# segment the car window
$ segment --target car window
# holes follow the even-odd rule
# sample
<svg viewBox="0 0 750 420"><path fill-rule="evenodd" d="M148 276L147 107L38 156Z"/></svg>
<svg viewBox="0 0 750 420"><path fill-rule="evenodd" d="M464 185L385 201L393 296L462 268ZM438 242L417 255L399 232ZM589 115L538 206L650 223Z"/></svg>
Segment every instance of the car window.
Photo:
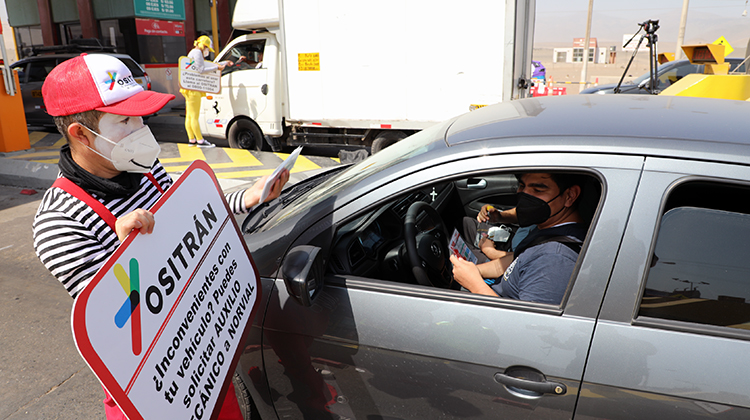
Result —
<svg viewBox="0 0 750 420"><path fill-rule="evenodd" d="M744 60L740 61L741 60L738 60L734 61L730 61L730 72L745 73L746 69L746 63L743 63ZM737 65L741 63L742 63L739 67Z"/></svg>
<svg viewBox="0 0 750 420"><path fill-rule="evenodd" d="M120 60L127 66L131 73L134 77L142 77L144 76L142 68L134 61L131 59L123 57L116 57Z"/></svg>
<svg viewBox="0 0 750 420"><path fill-rule="evenodd" d="M665 89L685 76L694 73L703 73L703 65L686 64L672 67L660 74L657 79L658 88Z"/></svg>
<svg viewBox="0 0 750 420"><path fill-rule="evenodd" d="M27 70L28 74L27 83L35 82L43 82L46 78L50 71L54 68L58 61L54 58L50 59L43 59L31 61Z"/></svg>
<svg viewBox="0 0 750 420"><path fill-rule="evenodd" d="M479 264L490 261L476 245L491 235L499 257L506 252L509 259L495 263L504 268L490 271L497 273L484 280L498 293L510 298L524 300L523 296L538 296L538 302L553 295L562 299L574 270L575 260L560 261L555 270L567 270L563 280L555 283L557 290L533 290L536 282L524 277L511 280L513 290L499 284L509 283L503 277L504 270L514 261L512 251L521 244L531 230L521 228L515 223L500 223L481 225L475 223L478 210L485 204L490 204L500 211L515 207L519 182L513 173L487 173L426 184L395 197L355 216L337 228L331 249L328 272L338 275L347 275L417 285L423 283L416 279L410 258L405 224L407 211L418 202L426 203L435 210L434 214L424 211L416 215L416 249L433 287L461 289L452 279L450 262L445 261L435 249L435 242L430 236L455 246L443 250L443 255L458 254L465 259ZM600 200L601 188L597 180L586 178L578 209L586 227L590 224ZM531 245L524 260L533 261L541 268L547 256ZM567 249L552 258L557 258L561 255L576 259L581 248L580 242L572 246L572 255ZM532 243L538 246L548 242L554 242L562 236L552 235ZM544 274L544 269L522 264L517 271L524 272L535 270Z"/></svg>
<svg viewBox="0 0 750 420"><path fill-rule="evenodd" d="M19 79L19 83L26 83L26 69L28 65L27 63L22 63L24 64L15 64L10 67L15 70L18 74Z"/></svg>
<svg viewBox="0 0 750 420"><path fill-rule="evenodd" d="M680 186L672 193L662 216L654 253L638 313L638 317L647 317L750 330L750 262L747 251L750 247L750 209L741 198L750 192L750 188L712 183L692 183Z"/></svg>
<svg viewBox="0 0 750 420"><path fill-rule="evenodd" d="M225 53L218 61L230 61L236 65L225 67L221 74L230 73L234 71L250 69L263 68L263 54L265 46L265 40L255 40L242 43L236 45Z"/></svg>

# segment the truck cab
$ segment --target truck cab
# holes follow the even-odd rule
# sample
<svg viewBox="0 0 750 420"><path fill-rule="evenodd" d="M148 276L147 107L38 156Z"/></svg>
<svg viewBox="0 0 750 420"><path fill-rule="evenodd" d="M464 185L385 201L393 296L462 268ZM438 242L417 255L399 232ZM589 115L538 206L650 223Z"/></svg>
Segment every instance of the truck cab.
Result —
<svg viewBox="0 0 750 420"><path fill-rule="evenodd" d="M283 134L281 102L280 82L278 44L275 34L267 32L239 36L234 39L220 52L215 61L220 62L228 61L234 64L226 66L222 72L220 93L208 95L202 99L200 124L202 132L212 137L227 138L231 147L258 150L270 150L272 146L266 141L265 136L277 137Z"/></svg>

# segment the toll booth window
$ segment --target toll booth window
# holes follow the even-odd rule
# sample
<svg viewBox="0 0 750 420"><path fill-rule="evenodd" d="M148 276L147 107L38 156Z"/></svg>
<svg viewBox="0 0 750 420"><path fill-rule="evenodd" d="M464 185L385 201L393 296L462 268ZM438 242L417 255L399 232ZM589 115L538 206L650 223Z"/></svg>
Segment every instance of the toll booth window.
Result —
<svg viewBox="0 0 750 420"><path fill-rule="evenodd" d="M256 40L248 42L242 43L236 45L225 53L218 61L231 61L234 65L228 66L223 70L222 74L230 73L234 71L251 69L264 68L263 61L263 55L265 47L265 40Z"/></svg>
<svg viewBox="0 0 750 420"><path fill-rule="evenodd" d="M750 188L709 183L693 183L678 187L670 197L662 219L639 311L638 316L750 330L750 259L746 257L750 246L750 206L737 198L745 196L750 192Z"/></svg>

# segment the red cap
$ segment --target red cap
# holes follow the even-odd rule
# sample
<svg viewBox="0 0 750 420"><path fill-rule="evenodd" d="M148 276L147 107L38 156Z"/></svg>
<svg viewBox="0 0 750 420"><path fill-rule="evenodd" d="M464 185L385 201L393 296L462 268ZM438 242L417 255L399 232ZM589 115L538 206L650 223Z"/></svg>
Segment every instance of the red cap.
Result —
<svg viewBox="0 0 750 420"><path fill-rule="evenodd" d="M42 87L42 93L47 112L53 116L64 116L92 110L127 116L141 116L153 114L165 106L168 101L174 99L174 95L145 90L136 83L130 71L124 63L113 56L101 54L82 55L65 61L54 68L47 77Z"/></svg>

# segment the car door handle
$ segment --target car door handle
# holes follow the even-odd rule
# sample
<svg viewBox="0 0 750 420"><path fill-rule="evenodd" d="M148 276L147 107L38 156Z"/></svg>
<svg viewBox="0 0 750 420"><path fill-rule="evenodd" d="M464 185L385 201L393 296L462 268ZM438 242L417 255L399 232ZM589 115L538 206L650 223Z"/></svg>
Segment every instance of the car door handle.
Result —
<svg viewBox="0 0 750 420"><path fill-rule="evenodd" d="M487 181L484 179L480 179L470 178L467 182L467 188L470 189L483 189L487 187Z"/></svg>
<svg viewBox="0 0 750 420"><path fill-rule="evenodd" d="M509 387L531 391L540 394L548 394L563 395L567 392L567 388L565 384L551 381L536 381L519 378L500 373L496 373L494 376L495 381Z"/></svg>

